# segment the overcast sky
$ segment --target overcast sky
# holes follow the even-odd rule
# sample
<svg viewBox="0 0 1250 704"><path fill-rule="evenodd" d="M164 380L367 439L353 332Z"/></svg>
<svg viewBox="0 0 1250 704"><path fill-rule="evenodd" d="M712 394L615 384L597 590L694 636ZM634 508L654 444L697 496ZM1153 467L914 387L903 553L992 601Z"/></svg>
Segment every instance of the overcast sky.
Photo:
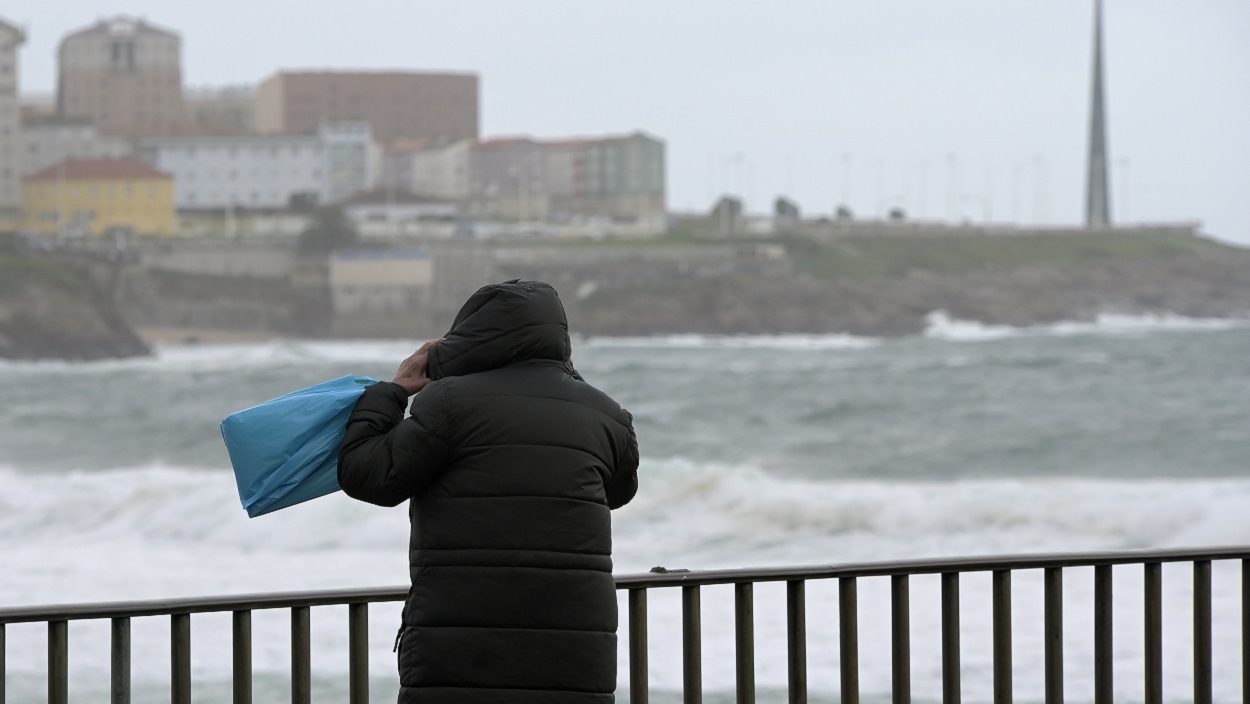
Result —
<svg viewBox="0 0 1250 704"><path fill-rule="evenodd" d="M61 37L106 15L133 14L181 33L185 83L193 87L257 82L281 68L464 70L480 74L483 136L518 134L553 137L645 130L667 141L670 206L677 209L705 209L721 192L743 193L752 212L766 212L777 194L790 193L807 214L826 213L845 200L858 216L876 216L897 205L914 217L1075 224L1082 218L1093 0L632 0L623 3L594 0L356 0L336 3L301 0L216 0L212 2L46 0L9 5L0 12L30 34L21 54L21 91L51 93L55 85L55 50ZM1201 221L1213 237L1250 244L1250 3L1245 0L1107 0L1105 8L1105 40L1114 220L1121 221Z"/></svg>

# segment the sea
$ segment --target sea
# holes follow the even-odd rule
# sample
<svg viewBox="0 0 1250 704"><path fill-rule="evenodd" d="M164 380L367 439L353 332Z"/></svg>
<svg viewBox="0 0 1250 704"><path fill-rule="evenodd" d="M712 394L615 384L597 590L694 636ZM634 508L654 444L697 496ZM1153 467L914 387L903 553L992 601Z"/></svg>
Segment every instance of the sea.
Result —
<svg viewBox="0 0 1250 704"><path fill-rule="evenodd" d="M1250 541L1250 322L1104 316L1092 322L1009 329L961 321L936 313L924 335L894 340L841 336L575 338L574 362L585 377L633 412L642 453L639 495L613 516L615 572L811 565L951 556L1243 545ZM294 390L352 373L386 379L420 341L290 341L163 346L151 358L87 363L0 362L0 607L407 584L407 513L357 503L338 493L250 520L242 508L218 424L226 415ZM1041 702L1043 697L1042 575L1021 571L1013 581L1013 688L1017 702ZM1165 700L1192 699L1192 576L1187 564L1163 566ZM1064 664L1069 701L1093 700L1093 570L1071 569L1064 573ZM1215 696L1221 702L1241 701L1241 565L1216 563L1213 569ZM1115 569L1115 688L1117 701L1143 701L1142 569L1127 565ZM991 702L990 575L972 574L961 581L962 688L965 702ZM890 700L889 579L868 578L859 584L860 684L864 702ZM811 702L839 702L837 585L812 581L807 587L808 681ZM911 580L912 696L917 703L941 700L939 578L919 575ZM760 702L787 700L785 586L761 583L755 590L756 678ZM653 591L649 605L651 702L682 701L680 590ZM707 703L734 702L732 587L703 589L703 684ZM207 704L230 702L230 616L209 614L192 617L193 700ZM47 630L43 624L13 624L5 629L7 702L46 702ZM346 611L340 606L312 609L314 701L346 701ZM278 610L253 616L256 702L289 700L289 615ZM108 622L70 623L70 699L76 702L107 701L109 682ZM132 624L134 702L169 701L169 619L143 618ZM400 605L378 604L370 612L372 700L392 703L399 685L391 649ZM622 607L619 702L629 701L626 621Z"/></svg>

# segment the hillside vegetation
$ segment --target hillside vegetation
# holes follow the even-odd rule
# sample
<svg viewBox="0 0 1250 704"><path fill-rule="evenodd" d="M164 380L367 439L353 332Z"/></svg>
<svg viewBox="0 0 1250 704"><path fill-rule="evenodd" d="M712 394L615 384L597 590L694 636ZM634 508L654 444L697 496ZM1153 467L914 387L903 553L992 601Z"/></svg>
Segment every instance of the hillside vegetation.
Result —
<svg viewBox="0 0 1250 704"><path fill-rule="evenodd" d="M1001 325L1027 326L1067 320L1089 320L1102 313L1159 314L1222 318L1250 316L1250 251L1198 238L1161 232L1132 232L1077 236L1070 234L1034 234L1015 236L913 236L813 238L787 234L772 240L786 245L794 274L786 278L744 278L668 282L603 289L570 307L586 332L602 334L701 333L812 333L835 332L880 336L922 333L930 314L939 310L957 318Z"/></svg>

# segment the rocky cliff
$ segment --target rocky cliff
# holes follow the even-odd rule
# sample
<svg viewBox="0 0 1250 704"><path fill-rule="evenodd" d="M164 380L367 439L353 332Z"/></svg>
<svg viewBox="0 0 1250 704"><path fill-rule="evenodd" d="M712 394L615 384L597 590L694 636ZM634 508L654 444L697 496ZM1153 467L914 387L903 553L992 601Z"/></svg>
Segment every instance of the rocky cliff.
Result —
<svg viewBox="0 0 1250 704"><path fill-rule="evenodd" d="M148 355L149 349L135 334L118 311L106 286L97 278L90 261L59 257L19 249L13 243L0 240L0 359L41 359L88 360Z"/></svg>

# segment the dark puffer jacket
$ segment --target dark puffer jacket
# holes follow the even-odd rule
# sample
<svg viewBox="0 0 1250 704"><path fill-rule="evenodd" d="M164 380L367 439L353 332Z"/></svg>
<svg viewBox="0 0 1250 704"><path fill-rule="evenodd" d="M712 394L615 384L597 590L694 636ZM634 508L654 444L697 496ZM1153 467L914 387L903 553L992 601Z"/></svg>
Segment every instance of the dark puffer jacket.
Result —
<svg viewBox="0 0 1250 704"><path fill-rule="evenodd" d="M565 312L553 288L540 282L509 282L482 288L463 306L445 340L431 349L429 369L433 381L413 398L410 418L402 419L407 395L399 385L384 381L367 388L354 409L339 457L339 482L348 496L388 507L411 499L410 592L404 610L399 659L402 704L579 704L615 701L617 609L611 558L611 510L628 502L637 490L638 448L629 413L573 372Z"/></svg>

